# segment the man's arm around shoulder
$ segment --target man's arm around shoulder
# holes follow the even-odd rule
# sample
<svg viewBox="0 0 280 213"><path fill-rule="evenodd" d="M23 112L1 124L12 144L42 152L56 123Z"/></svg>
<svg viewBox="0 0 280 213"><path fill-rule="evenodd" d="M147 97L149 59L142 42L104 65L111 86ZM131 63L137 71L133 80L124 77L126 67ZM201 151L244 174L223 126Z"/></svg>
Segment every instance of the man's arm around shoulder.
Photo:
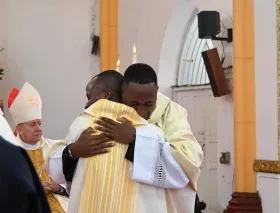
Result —
<svg viewBox="0 0 280 213"><path fill-rule="evenodd" d="M62 155L63 171L65 178L67 182L72 182L73 177L76 166L80 157L86 158L101 154L107 153L113 145L112 143L108 143L111 139L101 134L96 134L96 131L90 127L93 120L90 115L84 115L77 118L72 124L70 128L69 133L67 144L68 144L64 149Z"/></svg>

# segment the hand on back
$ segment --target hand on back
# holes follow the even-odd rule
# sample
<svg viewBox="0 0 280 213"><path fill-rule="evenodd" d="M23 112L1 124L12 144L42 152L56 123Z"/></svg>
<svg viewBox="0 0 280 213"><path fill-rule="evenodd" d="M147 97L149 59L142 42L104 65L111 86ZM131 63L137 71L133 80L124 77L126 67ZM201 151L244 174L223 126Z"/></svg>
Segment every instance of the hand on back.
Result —
<svg viewBox="0 0 280 213"><path fill-rule="evenodd" d="M110 151L110 148L114 146L114 143L111 141L112 139L108 137L104 134L101 134L95 135L96 132L97 131L90 127L85 130L82 133L77 141L71 145L71 152L74 157L82 157L84 158L106 153Z"/></svg>
<svg viewBox="0 0 280 213"><path fill-rule="evenodd" d="M128 144L132 143L135 139L136 130L135 128L130 121L125 118L121 118L117 120L120 122L117 122L113 120L108 118L103 117L98 120L95 122L99 125L95 128L100 131L106 136L112 139L113 140L123 144Z"/></svg>

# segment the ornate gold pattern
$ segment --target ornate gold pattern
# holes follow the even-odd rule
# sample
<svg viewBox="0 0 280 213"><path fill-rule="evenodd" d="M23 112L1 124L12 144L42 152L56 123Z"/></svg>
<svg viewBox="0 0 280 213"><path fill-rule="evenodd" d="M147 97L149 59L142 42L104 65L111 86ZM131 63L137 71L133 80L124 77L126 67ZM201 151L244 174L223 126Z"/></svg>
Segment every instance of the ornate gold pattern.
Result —
<svg viewBox="0 0 280 213"><path fill-rule="evenodd" d="M254 163L253 167L255 172L272 173L276 174L280 174L280 161L261 160L255 160Z"/></svg>
<svg viewBox="0 0 280 213"><path fill-rule="evenodd" d="M31 97L29 97L28 101L29 101L33 108L35 106L38 110L39 108L39 106L38 99L34 99Z"/></svg>
<svg viewBox="0 0 280 213"><path fill-rule="evenodd" d="M43 170L44 161L43 156L43 152L41 147L40 149L32 150L27 150L27 152L31 160L32 161L37 173L39 176L41 181L50 181L50 178L46 171ZM51 208L52 213L65 213L65 212L60 204L51 192L47 192L47 197L49 204Z"/></svg>
<svg viewBox="0 0 280 213"><path fill-rule="evenodd" d="M278 0L276 1L276 5L277 23L277 89L278 101L277 99L278 105L278 160L280 160L280 0Z"/></svg>

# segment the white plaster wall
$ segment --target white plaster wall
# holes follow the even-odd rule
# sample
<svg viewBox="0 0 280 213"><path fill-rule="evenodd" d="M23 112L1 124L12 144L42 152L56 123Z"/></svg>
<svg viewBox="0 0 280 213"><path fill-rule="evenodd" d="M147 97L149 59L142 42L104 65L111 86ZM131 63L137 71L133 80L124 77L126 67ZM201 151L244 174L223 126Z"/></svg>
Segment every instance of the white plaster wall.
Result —
<svg viewBox="0 0 280 213"><path fill-rule="evenodd" d="M278 123L277 100L277 45L276 0L270 0L264 1L262 0L255 0L255 59L256 81L256 110L257 132L257 159L278 160L278 149L277 144L278 138L277 127Z"/></svg>
<svg viewBox="0 0 280 213"><path fill-rule="evenodd" d="M171 97L172 91L170 85L177 85L177 75L179 67L182 49L186 36L187 31L191 24L195 15L202 10L216 10L220 12L220 16L223 24L226 28L232 28L232 1L226 1L216 0L211 2L204 0L183 0L179 1L172 14L170 18L165 32L163 45L161 49L161 53L159 64L158 74L160 85L160 91L167 95L167 96ZM224 49L226 57L223 66L226 67L232 64L232 43L228 43L224 42ZM222 53L223 48L220 41L213 41L214 46L217 47L220 54ZM224 29L221 29L220 37L226 37L228 32Z"/></svg>
<svg viewBox="0 0 280 213"><path fill-rule="evenodd" d="M1 49L7 46L7 29L8 25L7 20L7 9L8 0L1 0L0 3L0 49ZM0 68L4 69L5 68L7 67L7 62L6 64L7 58L7 50L0 52ZM2 99L2 90L3 80L1 81L0 79L0 99Z"/></svg>
<svg viewBox="0 0 280 213"><path fill-rule="evenodd" d="M204 0L155 0L151 1L145 0L141 1L131 0L119 0L119 55L121 63L120 68L122 72L132 63L132 46L136 43L139 62L144 62L150 64L158 73L161 91L170 97L172 93L170 86L176 84L176 77L177 67L179 60L184 39L190 17L194 17L190 9L194 7L200 10L218 10L226 27L232 27L232 0L214 0L210 1ZM232 45L230 44L225 46L225 52L231 54L232 50ZM233 63L230 55L225 62L225 66ZM221 51L221 45L219 41L214 43ZM190 8L187 6L194 5Z"/></svg>
<svg viewBox="0 0 280 213"><path fill-rule="evenodd" d="M169 96L172 92L170 86L176 84L176 79L178 70L178 66L180 62L182 48L186 33L190 25L197 10L219 10L223 24L228 28L232 28L232 1L202 1L204 0L196 1L189 1L183 0L178 3L173 12L171 17L170 17L164 37L159 64L158 74L161 92ZM231 161L230 165L223 165L218 163L218 206L220 213L226 207L233 191L234 171L234 134L233 111L233 102L231 94L217 99L219 109L218 114L217 132L218 144L218 154L217 158L218 162L220 157L221 152L229 151L231 154ZM226 59L224 63L224 68L232 64L232 44L225 44L225 49ZM221 54L222 51L222 47L220 42L214 42L214 44L218 49ZM232 74L229 78L229 85L232 89ZM222 36L226 36L225 32Z"/></svg>
<svg viewBox="0 0 280 213"><path fill-rule="evenodd" d="M280 175L278 174L277 174L258 173L257 176L257 190L259 191L261 198L262 203L263 213L280 213L280 201L279 203L280 196Z"/></svg>
<svg viewBox="0 0 280 213"><path fill-rule="evenodd" d="M6 61L2 62L7 70L5 78L1 85L1 94L6 102L9 91L14 87L20 88L26 80L36 87L41 95L43 102L43 118L44 136L54 138L64 138L71 123L75 117L83 108L86 101L85 94L85 86L92 76L99 72L99 59L91 54L91 44L90 35L92 32L92 24L91 20L92 12L91 7L94 0L85 0L81 1L69 0L62 0L58 1L54 0L42 1L31 0L27 1L5 0L6 2L2 8L2 0L0 5L1 11L0 24L8 28L0 28L5 38L0 39L0 47L2 42L6 50ZM13 127L13 123L7 109L5 109L8 120ZM97 32L99 29L99 22L97 19Z"/></svg>
<svg viewBox="0 0 280 213"><path fill-rule="evenodd" d="M177 78L180 61L183 46L186 34L192 23L194 16L197 14L198 10L197 6L194 1L180 0L174 9L172 14L169 20L164 36L164 41L161 49L158 73L158 79L160 86L160 91L171 98L172 91L171 86L176 85Z"/></svg>
<svg viewBox="0 0 280 213"><path fill-rule="evenodd" d="M263 1L261 0L255 0L255 59L256 81L256 110L257 132L257 159L274 160L278 160L278 127L277 129L278 121L277 98L277 34L276 1L272 0ZM280 207L279 203L280 193L280 179L279 175L272 174L258 173L257 176L257 190L259 191L262 201L263 213L280 213Z"/></svg>
<svg viewBox="0 0 280 213"><path fill-rule="evenodd" d="M233 104L233 100L232 93L223 97L217 98L218 106L218 124L217 124L218 154L217 159L218 157L218 198L219 202L218 207L221 213L227 206L229 201L234 190L234 117ZM231 157L229 165L220 164L219 160L221 156L221 152L230 152ZM231 86L232 83L232 79L228 81Z"/></svg>
<svg viewBox="0 0 280 213"><path fill-rule="evenodd" d="M122 72L132 63L132 50L133 44L136 44L138 56L138 62L144 62L149 64L156 70L158 70L158 64L160 57L160 53L163 39L166 28L166 26L172 12L178 1L179 0L144 0L140 1L136 0L119 0L119 55L121 63L120 68Z"/></svg>

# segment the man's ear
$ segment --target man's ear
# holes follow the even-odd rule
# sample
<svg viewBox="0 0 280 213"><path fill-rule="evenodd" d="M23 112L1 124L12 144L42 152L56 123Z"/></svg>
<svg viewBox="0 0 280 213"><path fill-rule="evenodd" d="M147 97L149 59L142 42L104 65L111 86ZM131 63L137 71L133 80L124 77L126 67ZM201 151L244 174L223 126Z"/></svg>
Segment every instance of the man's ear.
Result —
<svg viewBox="0 0 280 213"><path fill-rule="evenodd" d="M111 100L112 96L113 95L112 90L107 89L107 90L104 91L104 95L103 93L105 99L110 100Z"/></svg>
<svg viewBox="0 0 280 213"><path fill-rule="evenodd" d="M17 125L15 129L15 132L18 134L20 134L22 130L22 127L19 125Z"/></svg>

